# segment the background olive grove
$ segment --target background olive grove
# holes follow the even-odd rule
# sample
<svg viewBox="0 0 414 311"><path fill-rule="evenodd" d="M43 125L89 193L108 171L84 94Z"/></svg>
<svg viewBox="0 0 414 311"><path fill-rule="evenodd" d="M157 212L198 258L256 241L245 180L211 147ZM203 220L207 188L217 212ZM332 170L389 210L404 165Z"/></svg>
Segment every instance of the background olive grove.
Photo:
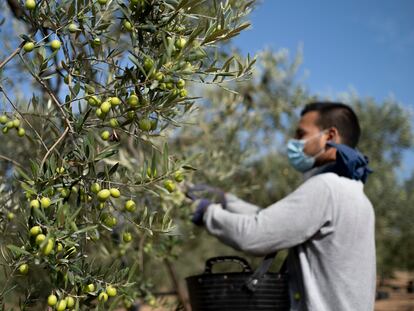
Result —
<svg viewBox="0 0 414 311"><path fill-rule="evenodd" d="M266 50L259 54L254 77L245 83L240 83L235 86L238 95L216 90L206 90L208 101L203 104L195 120L199 126L199 131L195 133L194 129L183 130L177 138L175 144L182 154L200 153L195 166L205 168L195 172L193 178L199 182L204 182L218 186L264 208L282 198L293 190L301 183L301 176L290 167L285 156L285 143L293 134L300 110L304 103L321 98L309 94L297 73L301 60L300 52L296 56L289 58L287 51L283 49L277 52ZM390 276L395 269L412 270L413 231L411 227L414 221L412 188L414 175L405 181L399 174L405 169L401 160L403 151L413 148L412 116L407 108L391 99L380 103L370 98L362 98L350 92L332 100L341 100L354 108L359 117L362 129L362 135L359 146L360 150L370 158L370 167L375 171L369 178L364 190L374 205L376 216L377 270L380 277ZM214 249L222 246L206 247L203 242L199 253L203 255L203 260L215 253ZM203 239L197 238L192 247L196 247L207 235L202 231ZM209 238L208 243L216 243L215 239ZM220 252L233 253L229 248ZM206 252L207 248L214 251Z"/></svg>

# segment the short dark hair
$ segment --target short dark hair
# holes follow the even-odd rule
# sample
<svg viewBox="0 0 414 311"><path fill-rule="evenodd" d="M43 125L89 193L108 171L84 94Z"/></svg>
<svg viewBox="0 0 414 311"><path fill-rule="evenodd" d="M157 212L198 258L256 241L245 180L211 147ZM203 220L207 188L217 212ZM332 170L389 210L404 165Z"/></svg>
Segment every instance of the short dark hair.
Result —
<svg viewBox="0 0 414 311"><path fill-rule="evenodd" d="M317 111L319 114L317 125L322 129L327 129L331 127L336 127L343 143L353 148L357 146L360 137L361 131L358 119L355 113L350 106L344 104L339 102L313 102L306 105L302 111L301 116L312 111Z"/></svg>

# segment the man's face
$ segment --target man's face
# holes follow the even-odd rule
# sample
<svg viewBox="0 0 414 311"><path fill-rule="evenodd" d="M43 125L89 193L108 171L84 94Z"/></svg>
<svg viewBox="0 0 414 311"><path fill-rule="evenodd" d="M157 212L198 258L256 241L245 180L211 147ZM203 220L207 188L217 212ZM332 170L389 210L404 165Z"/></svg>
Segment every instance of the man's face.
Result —
<svg viewBox="0 0 414 311"><path fill-rule="evenodd" d="M305 145L304 152L308 155L313 156L317 154L326 147L327 140L337 141L337 130L334 128L330 129L325 132L321 134L321 131L326 129L321 129L317 124L319 116L319 112L315 111L310 111L303 115L300 120L295 134L295 139L303 139L305 140L309 139ZM316 165L320 165L326 162L331 161L335 159L335 153L334 148L329 148L319 155L316 160Z"/></svg>

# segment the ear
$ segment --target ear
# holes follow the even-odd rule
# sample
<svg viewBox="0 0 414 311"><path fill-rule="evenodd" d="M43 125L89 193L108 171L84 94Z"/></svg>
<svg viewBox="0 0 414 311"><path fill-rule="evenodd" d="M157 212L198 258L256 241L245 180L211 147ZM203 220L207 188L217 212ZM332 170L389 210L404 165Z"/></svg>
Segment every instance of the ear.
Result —
<svg viewBox="0 0 414 311"><path fill-rule="evenodd" d="M330 128L329 128L327 133L328 135L328 141L331 141L335 143L341 143L341 138L338 131L336 127L332 127Z"/></svg>

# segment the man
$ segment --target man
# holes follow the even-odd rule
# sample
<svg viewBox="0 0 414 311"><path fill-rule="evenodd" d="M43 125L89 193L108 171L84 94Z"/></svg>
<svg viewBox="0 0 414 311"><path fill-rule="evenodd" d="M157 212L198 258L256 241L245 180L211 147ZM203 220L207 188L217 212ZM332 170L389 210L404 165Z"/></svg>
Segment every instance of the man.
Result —
<svg viewBox="0 0 414 311"><path fill-rule="evenodd" d="M374 226L375 221L373 207L363 191L363 185L370 171L367 167L368 160L355 149L360 136L360 129L357 117L351 108L341 103L327 103L316 102L307 105L301 113L301 118L296 131L296 137L288 142L288 155L290 163L298 170L304 173L305 181L299 188L283 199L264 209L243 201L229 193L225 193L225 204L213 204L203 199L198 206L194 221L203 223L208 231L225 243L237 249L256 255L265 255L281 249L290 249L287 261L291 301L291 310L322 311L368 311L374 309L376 273Z"/></svg>

